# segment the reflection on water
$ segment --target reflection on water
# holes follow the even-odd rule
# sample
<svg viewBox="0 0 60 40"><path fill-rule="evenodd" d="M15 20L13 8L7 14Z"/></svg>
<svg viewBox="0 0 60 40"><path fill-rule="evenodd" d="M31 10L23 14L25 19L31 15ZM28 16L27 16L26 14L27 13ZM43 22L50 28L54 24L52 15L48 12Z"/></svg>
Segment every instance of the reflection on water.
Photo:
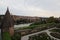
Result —
<svg viewBox="0 0 60 40"><path fill-rule="evenodd" d="M24 24L14 25L14 28L25 27L30 25L32 23L27 23L29 24Z"/></svg>

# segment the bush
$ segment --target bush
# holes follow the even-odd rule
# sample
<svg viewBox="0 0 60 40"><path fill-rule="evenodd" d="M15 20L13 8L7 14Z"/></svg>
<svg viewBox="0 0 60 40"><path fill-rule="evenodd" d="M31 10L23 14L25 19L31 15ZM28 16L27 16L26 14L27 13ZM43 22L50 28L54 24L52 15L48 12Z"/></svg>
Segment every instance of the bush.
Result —
<svg viewBox="0 0 60 40"><path fill-rule="evenodd" d="M12 40L21 40L21 34L19 33L15 33L13 37L12 36Z"/></svg>
<svg viewBox="0 0 60 40"><path fill-rule="evenodd" d="M30 26L37 25L46 24L46 22L44 21L40 21L42 22L35 22L30 25Z"/></svg>
<svg viewBox="0 0 60 40"><path fill-rule="evenodd" d="M53 30L48 30L52 32L56 32L60 33L60 29L51 29Z"/></svg>
<svg viewBox="0 0 60 40"><path fill-rule="evenodd" d="M60 39L60 33L50 33L50 35L56 38Z"/></svg>
<svg viewBox="0 0 60 40"><path fill-rule="evenodd" d="M43 32L43 33L38 34L30 36L29 35L29 40L53 40L55 39L51 38L50 37L47 33Z"/></svg>
<svg viewBox="0 0 60 40"><path fill-rule="evenodd" d="M60 23L55 26L58 28L60 28Z"/></svg>

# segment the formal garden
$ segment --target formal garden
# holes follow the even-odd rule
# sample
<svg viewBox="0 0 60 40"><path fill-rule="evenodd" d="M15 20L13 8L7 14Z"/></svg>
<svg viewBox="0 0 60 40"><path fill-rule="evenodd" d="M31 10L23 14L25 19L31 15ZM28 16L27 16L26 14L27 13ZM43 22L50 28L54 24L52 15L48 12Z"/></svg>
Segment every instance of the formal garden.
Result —
<svg viewBox="0 0 60 40"><path fill-rule="evenodd" d="M56 38L60 39L60 28L55 29L49 30L51 33L49 34Z"/></svg>
<svg viewBox="0 0 60 40"><path fill-rule="evenodd" d="M49 36L46 32L42 32L42 33L30 36L29 35L29 40L55 40Z"/></svg>

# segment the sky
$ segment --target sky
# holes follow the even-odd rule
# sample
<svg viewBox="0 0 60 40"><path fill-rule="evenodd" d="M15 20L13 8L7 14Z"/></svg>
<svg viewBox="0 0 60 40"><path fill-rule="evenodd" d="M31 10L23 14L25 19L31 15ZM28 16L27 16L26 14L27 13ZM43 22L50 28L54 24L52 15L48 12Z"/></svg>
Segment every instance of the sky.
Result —
<svg viewBox="0 0 60 40"><path fill-rule="evenodd" d="M8 7L10 12L12 15L16 15L29 16L33 16L46 17L54 16L55 17L60 17L60 0L0 0L0 14L5 14L7 7Z"/></svg>

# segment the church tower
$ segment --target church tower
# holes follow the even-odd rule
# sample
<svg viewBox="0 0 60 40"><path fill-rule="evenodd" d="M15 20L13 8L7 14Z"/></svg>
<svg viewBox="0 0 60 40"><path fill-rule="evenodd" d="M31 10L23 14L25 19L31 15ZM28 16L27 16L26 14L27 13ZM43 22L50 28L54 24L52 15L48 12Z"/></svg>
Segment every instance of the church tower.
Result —
<svg viewBox="0 0 60 40"><path fill-rule="evenodd" d="M2 21L1 26L1 31L3 35L4 32L8 32L10 35L11 36L15 35L14 34L14 21L13 17L10 13L8 7L7 10Z"/></svg>

